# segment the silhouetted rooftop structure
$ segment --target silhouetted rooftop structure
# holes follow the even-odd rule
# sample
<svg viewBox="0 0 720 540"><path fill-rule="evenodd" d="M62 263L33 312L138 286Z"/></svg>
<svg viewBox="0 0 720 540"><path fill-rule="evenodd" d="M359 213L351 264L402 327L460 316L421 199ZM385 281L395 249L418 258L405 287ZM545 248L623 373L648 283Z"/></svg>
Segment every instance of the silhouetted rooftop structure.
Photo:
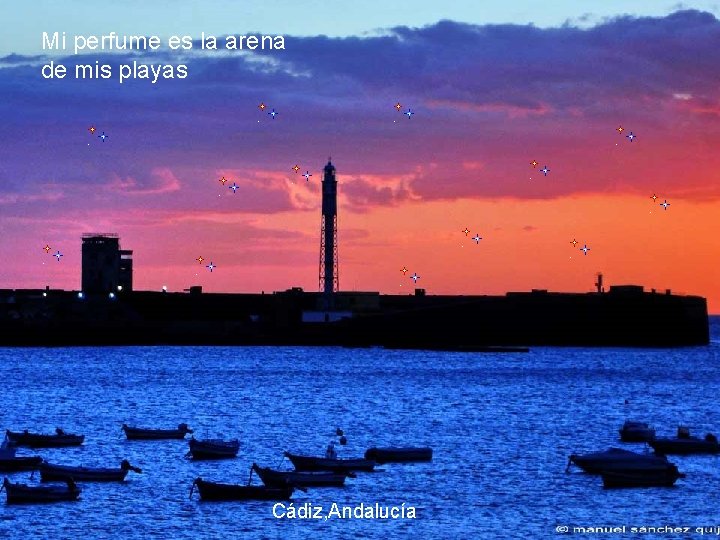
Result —
<svg viewBox="0 0 720 540"><path fill-rule="evenodd" d="M87 233L82 235L82 291L87 294L105 294L132 290L133 281L132 276L133 269L132 258L132 251L120 249L119 238L117 234L111 233Z"/></svg>

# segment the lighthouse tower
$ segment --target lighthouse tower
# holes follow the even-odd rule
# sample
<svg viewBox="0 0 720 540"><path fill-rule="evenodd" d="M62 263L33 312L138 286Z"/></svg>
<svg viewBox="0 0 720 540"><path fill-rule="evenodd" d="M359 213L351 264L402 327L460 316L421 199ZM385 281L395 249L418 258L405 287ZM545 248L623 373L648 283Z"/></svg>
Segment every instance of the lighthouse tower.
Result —
<svg viewBox="0 0 720 540"><path fill-rule="evenodd" d="M329 304L332 292L337 292L339 288L338 263L337 220L337 189L336 170L329 158L328 164L324 167L322 185L322 210L320 238L319 290L324 293Z"/></svg>

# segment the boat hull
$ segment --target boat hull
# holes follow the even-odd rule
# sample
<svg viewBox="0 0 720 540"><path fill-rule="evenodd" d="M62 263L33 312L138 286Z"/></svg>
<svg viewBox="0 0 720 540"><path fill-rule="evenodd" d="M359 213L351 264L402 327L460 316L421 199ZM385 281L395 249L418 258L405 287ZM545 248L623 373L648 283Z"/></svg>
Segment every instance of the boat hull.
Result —
<svg viewBox="0 0 720 540"><path fill-rule="evenodd" d="M199 478L194 481L194 486L197 486L201 499L205 501L224 501L247 500L289 500L294 490L292 487L270 488L263 486L248 486L210 482L204 481Z"/></svg>
<svg viewBox="0 0 720 540"><path fill-rule="evenodd" d="M378 464L390 463L393 462L397 463L412 462L426 462L432 460L432 449L428 447L388 447L384 448L369 448L364 455L365 459L374 461Z"/></svg>
<svg viewBox="0 0 720 540"><path fill-rule="evenodd" d="M372 472L376 464L374 461L363 459L333 459L296 455L286 452L285 456L289 458L297 471L307 471L311 472L316 471L345 472L351 471L366 472Z"/></svg>
<svg viewBox="0 0 720 540"><path fill-rule="evenodd" d="M624 472L606 471L601 473L604 487L609 488L651 487L672 487L679 477L680 478L685 476L678 473L676 468L671 468L665 471L650 473L646 471L628 471Z"/></svg>
<svg viewBox="0 0 720 540"><path fill-rule="evenodd" d="M190 430L176 429L167 430L157 429L150 429L129 427L124 425L123 429L128 440L153 440L184 439L186 434L191 432Z"/></svg>
<svg viewBox="0 0 720 540"><path fill-rule="evenodd" d="M343 487L347 476L346 473L322 472L277 471L267 468L263 468L255 466L253 469L261 479L264 485L268 487L284 487L288 486L305 487Z"/></svg>
<svg viewBox="0 0 720 540"><path fill-rule="evenodd" d="M60 435L56 434L38 434L23 432L12 432L7 429L6 435L11 444L15 446L22 446L34 448L48 448L63 447L80 446L84 441L84 436L80 435L64 434Z"/></svg>
<svg viewBox="0 0 720 540"><path fill-rule="evenodd" d="M6 492L8 504L25 504L46 503L76 501L79 497L81 490L75 486L59 487L29 486L22 484L15 484L11 483L6 479L3 485Z"/></svg>
<svg viewBox="0 0 720 540"><path fill-rule="evenodd" d="M121 482L125 480L128 470L120 468L116 469L97 468L75 467L63 466L47 464L42 464L39 468L42 482L55 481L65 481L70 478L75 481L92 482Z"/></svg>
<svg viewBox="0 0 720 540"><path fill-rule="evenodd" d="M231 441L223 441L217 442L192 439L189 442L189 450L193 459L198 460L230 459L236 457L239 450L239 441L235 440Z"/></svg>
<svg viewBox="0 0 720 540"><path fill-rule="evenodd" d="M38 469L43 460L40 456L30 456L26 457L22 457L0 458L0 472L32 471Z"/></svg>
<svg viewBox="0 0 720 540"><path fill-rule="evenodd" d="M623 425L619 430L620 439L624 442L647 442L653 440L655 437L655 429L645 422L630 420L626 420Z"/></svg>
<svg viewBox="0 0 720 540"><path fill-rule="evenodd" d="M664 458L654 455L645 455L620 449L612 448L608 451L579 455L574 454L570 456L570 461L578 466L586 472L590 474L600 474L604 471L615 471L615 472L644 470L653 471L661 471L667 469L671 464Z"/></svg>
<svg viewBox="0 0 720 540"><path fill-rule="evenodd" d="M688 439L660 438L647 443L659 454L673 454L678 455L701 454L715 454L720 453L720 446L717 442L704 440L697 438Z"/></svg>
<svg viewBox="0 0 720 540"><path fill-rule="evenodd" d="M620 430L620 440L623 442L648 442L654 439L654 432L630 431L624 431Z"/></svg>

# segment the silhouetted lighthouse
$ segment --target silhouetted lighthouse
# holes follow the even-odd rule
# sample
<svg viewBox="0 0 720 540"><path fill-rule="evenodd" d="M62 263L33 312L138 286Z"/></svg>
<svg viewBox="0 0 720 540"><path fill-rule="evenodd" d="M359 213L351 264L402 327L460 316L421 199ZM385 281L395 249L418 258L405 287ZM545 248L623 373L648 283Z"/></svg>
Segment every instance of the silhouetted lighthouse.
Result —
<svg viewBox="0 0 720 540"><path fill-rule="evenodd" d="M319 275L319 290L329 297L334 292L339 291L338 260L337 225L337 188L336 171L329 158L328 162L324 169L322 184L322 206Z"/></svg>

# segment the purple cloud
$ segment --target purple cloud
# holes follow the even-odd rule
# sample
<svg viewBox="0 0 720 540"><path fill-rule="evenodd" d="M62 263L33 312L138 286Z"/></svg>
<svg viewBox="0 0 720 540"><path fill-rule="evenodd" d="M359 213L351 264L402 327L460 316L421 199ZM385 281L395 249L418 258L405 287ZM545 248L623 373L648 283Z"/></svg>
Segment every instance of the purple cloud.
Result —
<svg viewBox="0 0 720 540"><path fill-rule="evenodd" d="M113 66L113 80L42 80L38 70L44 58L10 55L0 59L0 111L5 127L0 136L0 200L26 201L44 185L54 186L68 202L46 201L71 211L91 203L121 209L135 205L141 193L146 210L191 210L200 204L217 211L218 195L207 188L215 171L235 171L241 188L234 201L242 211L261 213L316 209L321 167L329 153L333 154L346 203L357 210L421 200L494 197L551 198L574 193L641 190L651 182L661 182L697 193L706 182L703 171L720 166L716 152L703 153L703 169L690 165L683 171L672 170L645 153L652 143L670 163L686 157L687 145L703 148L700 139L711 136L719 111L720 22L711 14L686 9L661 18L616 17L589 28L567 26L546 29L516 25L474 25L445 21L421 28L396 27L372 37L287 37L285 50L254 52L111 54L51 58L69 65L97 60ZM116 82L118 65L131 62L188 64L188 79ZM615 149L614 124L622 123L641 134L632 152ZM545 181L532 175L526 163L535 158L548 161L552 172ZM286 172L296 162L313 173L312 183L304 186ZM111 135L104 144L85 131L91 124ZM397 100L417 113L410 120L392 108ZM256 107L261 101L280 112L274 121Z"/></svg>

